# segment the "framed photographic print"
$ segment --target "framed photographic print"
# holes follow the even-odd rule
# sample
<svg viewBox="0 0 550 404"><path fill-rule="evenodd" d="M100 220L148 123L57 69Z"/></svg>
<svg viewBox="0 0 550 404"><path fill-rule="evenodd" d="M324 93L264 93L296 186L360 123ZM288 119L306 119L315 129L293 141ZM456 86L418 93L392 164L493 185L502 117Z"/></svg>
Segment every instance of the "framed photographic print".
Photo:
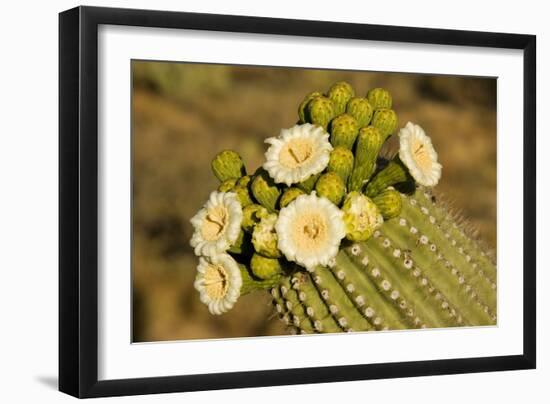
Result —
<svg viewBox="0 0 550 404"><path fill-rule="evenodd" d="M60 331L59 389L78 398L535 368L535 36L525 35L157 11L80 7L60 13Z"/></svg>

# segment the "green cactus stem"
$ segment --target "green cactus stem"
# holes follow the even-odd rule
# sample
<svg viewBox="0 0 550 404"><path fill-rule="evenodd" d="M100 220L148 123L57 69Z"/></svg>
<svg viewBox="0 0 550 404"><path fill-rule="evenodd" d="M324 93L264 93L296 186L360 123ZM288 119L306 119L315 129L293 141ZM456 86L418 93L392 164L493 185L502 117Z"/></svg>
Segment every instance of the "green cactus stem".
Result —
<svg viewBox="0 0 550 404"><path fill-rule="evenodd" d="M393 134L397 128L398 122L397 115L393 109L382 108L375 111L372 121L372 125L376 127L380 131L384 138L384 140Z"/></svg>
<svg viewBox="0 0 550 404"><path fill-rule="evenodd" d="M411 177L407 169L399 159L400 158L396 158L389 162L388 165L379 172L375 176L368 184L365 191L366 195L372 198L379 194L382 191L390 186L406 182L411 180Z"/></svg>
<svg viewBox="0 0 550 404"><path fill-rule="evenodd" d="M256 172L250 185L250 189L256 201L271 212L275 211L281 192L280 190L266 171L262 167Z"/></svg>
<svg viewBox="0 0 550 404"><path fill-rule="evenodd" d="M381 108L390 109L392 108L392 97L389 91L382 88L375 88L370 90L367 94L367 98L372 107L376 110Z"/></svg>
<svg viewBox="0 0 550 404"><path fill-rule="evenodd" d="M334 105L335 111L335 115L339 115L345 112L348 101L356 94L350 84L346 82L337 82L330 88L327 95L332 101Z"/></svg>
<svg viewBox="0 0 550 404"><path fill-rule="evenodd" d="M359 128L361 128L368 125L372 118L374 110L366 98L354 97L348 103L346 107L346 113L352 116L356 119Z"/></svg>
<svg viewBox="0 0 550 404"><path fill-rule="evenodd" d="M231 150L224 150L215 156L215 157L212 161L211 166L214 174L218 179L220 183L233 178L237 179L247 174L243 161L239 154Z"/></svg>
<svg viewBox="0 0 550 404"><path fill-rule="evenodd" d="M320 92L312 92L306 96L299 106L298 111L299 119L300 123L306 123L308 122L306 114L307 108L308 103L314 98L323 96Z"/></svg>
<svg viewBox="0 0 550 404"><path fill-rule="evenodd" d="M348 187L350 191L357 191L361 190L363 186L371 177L375 170L377 157L384 141L384 138L378 129L372 126L361 128L358 135L355 154L354 167L352 174L349 180Z"/></svg>
<svg viewBox="0 0 550 404"><path fill-rule="evenodd" d="M330 159L327 168L327 172L333 172L339 175L342 180L344 184L347 184L349 176L350 176L353 169L354 163L354 158L353 154L350 150L346 148L341 146L336 146L332 151L330 155Z"/></svg>
<svg viewBox="0 0 550 404"><path fill-rule="evenodd" d="M329 172L322 175L321 176L315 185L315 189L318 195L318 196L325 197L337 206L341 203L346 191L345 185L341 178L337 173Z"/></svg>
<svg viewBox="0 0 550 404"><path fill-rule="evenodd" d="M359 128L358 123L355 118L348 114L342 114L333 119L330 124L330 134L331 132L330 140L333 146L336 147L341 146L351 150L355 142Z"/></svg>
<svg viewBox="0 0 550 404"><path fill-rule="evenodd" d="M331 267L318 267L312 273L294 265L271 290L274 307L281 318L296 333L324 333L331 332L492 325L496 324L496 269L489 257L450 217L445 208L433 202L430 194L420 188L413 196L403 196L403 206L400 215L387 221L365 242L350 243L342 248Z"/></svg>
<svg viewBox="0 0 550 404"><path fill-rule="evenodd" d="M397 191L393 189L387 189L372 198L373 202L376 204L382 215L385 220L388 220L398 216L401 212L402 206L402 201L401 194Z"/></svg>
<svg viewBox="0 0 550 404"><path fill-rule="evenodd" d="M333 102L328 98L323 96L319 96L311 99L307 105L305 117L307 122L323 127L326 130L330 121L332 120L335 115Z"/></svg>

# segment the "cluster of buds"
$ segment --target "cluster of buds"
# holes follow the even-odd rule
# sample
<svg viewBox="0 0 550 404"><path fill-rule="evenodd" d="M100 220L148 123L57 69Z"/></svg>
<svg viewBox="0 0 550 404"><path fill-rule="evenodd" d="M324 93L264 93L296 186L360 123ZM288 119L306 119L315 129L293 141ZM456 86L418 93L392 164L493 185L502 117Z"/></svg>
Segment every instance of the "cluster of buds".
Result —
<svg viewBox="0 0 550 404"><path fill-rule="evenodd" d="M298 109L299 121L295 126L281 130L279 135L265 140L269 145L264 163L253 175L248 175L242 158L234 151L222 151L212 160L212 169L221 184L191 221L195 229L191 244L200 260L195 286L213 314L220 314L230 309L240 295L255 289L266 289L278 284L282 277L296 270L313 270L331 265L345 240L360 242L367 241L384 222L398 216L401 210L400 184L435 186L441 175L441 168L431 141L420 126L409 123L399 131L399 152L393 159L385 160L379 156L382 146L398 127L398 118L392 107L392 95L382 87L370 90L365 97L358 97L349 83L337 82L326 93L314 92L306 96Z"/></svg>

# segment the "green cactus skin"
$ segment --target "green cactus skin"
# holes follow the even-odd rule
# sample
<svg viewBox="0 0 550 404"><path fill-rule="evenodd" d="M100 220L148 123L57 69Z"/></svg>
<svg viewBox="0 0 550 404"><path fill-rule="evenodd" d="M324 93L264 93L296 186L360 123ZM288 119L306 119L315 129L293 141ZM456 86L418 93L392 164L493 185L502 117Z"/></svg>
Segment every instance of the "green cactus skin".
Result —
<svg viewBox="0 0 550 404"><path fill-rule="evenodd" d="M231 150L224 150L215 156L215 157L212 161L211 166L214 174L218 179L220 183L233 178L237 179L247 174L246 172L244 164L239 154Z"/></svg>
<svg viewBox="0 0 550 404"><path fill-rule="evenodd" d="M299 120L300 123L308 123L306 115L307 107L308 103L314 98L323 96L320 92L312 92L306 96L302 102L299 106L298 110Z"/></svg>
<svg viewBox="0 0 550 404"><path fill-rule="evenodd" d="M411 180L410 174L398 158L389 162L387 166L379 172L368 184L365 190L366 195L372 198L379 194L382 191L390 186L402 183Z"/></svg>
<svg viewBox="0 0 550 404"><path fill-rule="evenodd" d="M372 118L374 109L370 104L366 98L354 97L348 103L346 109L346 113L354 117L358 124L359 128L361 128L368 125Z"/></svg>
<svg viewBox="0 0 550 404"><path fill-rule="evenodd" d="M318 195L318 196L325 197L337 206L341 203L346 191L345 185L341 178L337 173L329 172L322 175L321 176L315 185L315 189Z"/></svg>
<svg viewBox="0 0 550 404"><path fill-rule="evenodd" d="M336 146L332 151L330 155L330 159L327 168L327 172L333 172L339 175L342 180L344 184L347 184L348 179L353 169L354 163L354 156L350 149L340 146Z"/></svg>
<svg viewBox="0 0 550 404"><path fill-rule="evenodd" d="M403 207L400 216L385 222L369 241L349 244L341 249L333 266L329 268L318 267L311 273L297 266L292 267L271 290L275 310L293 333L323 333L465 326L484 326L496 324L496 269L488 255L453 222L444 208L432 201L431 195L420 189L412 196L403 196Z"/></svg>
<svg viewBox="0 0 550 404"><path fill-rule="evenodd" d="M328 98L323 96L319 96L311 99L307 105L305 117L307 122L323 127L326 130L330 121L332 120L335 115L333 102Z"/></svg>
<svg viewBox="0 0 550 404"><path fill-rule="evenodd" d="M356 146L354 168L348 184L349 191L359 191L367 181L368 181L375 170L377 157L384 140L384 138L377 128L370 126L360 129Z"/></svg>
<svg viewBox="0 0 550 404"><path fill-rule="evenodd" d="M372 120L372 125L376 127L381 133L385 139L392 135L395 131L397 129L398 121L397 115L393 109L384 109L377 109L374 113Z"/></svg>
<svg viewBox="0 0 550 404"><path fill-rule="evenodd" d="M401 212L402 206L402 201L401 194L397 191L393 189L387 189L372 198L373 202L376 204L385 220L388 220L398 216Z"/></svg>
<svg viewBox="0 0 550 404"><path fill-rule="evenodd" d="M243 230L249 233L253 233L254 226L260 222L262 218L266 217L270 213L268 213L267 209L260 205L256 204L251 204L243 208L243 218L241 226Z"/></svg>
<svg viewBox="0 0 550 404"><path fill-rule="evenodd" d="M250 189L256 201L271 212L275 211L281 192L280 190L266 171L262 168L259 168L250 184Z"/></svg>
<svg viewBox="0 0 550 404"><path fill-rule="evenodd" d="M302 189L305 193L309 194L315 187L315 185L320 176L320 174L316 174L311 176L307 179L295 185L300 189Z"/></svg>
<svg viewBox="0 0 550 404"><path fill-rule="evenodd" d="M335 109L335 115L339 115L345 112L348 101L353 97L354 97L355 93L352 87L349 83L343 82L337 82L330 88L327 95L332 101L334 105Z"/></svg>
<svg viewBox="0 0 550 404"><path fill-rule="evenodd" d="M376 110L381 108L390 109L392 108L392 97L389 91L382 88L375 88L370 90L367 94L367 98L372 107Z"/></svg>
<svg viewBox="0 0 550 404"><path fill-rule="evenodd" d="M255 253L252 256L250 263L250 268L254 276L260 279L265 280L275 277L278 274L282 274L282 267L278 259L271 258L265 257L259 254Z"/></svg>
<svg viewBox="0 0 550 404"><path fill-rule="evenodd" d="M305 194L305 193L302 189L294 187L290 187L285 190L281 196L280 200L279 201L279 205L281 209L285 207L299 196Z"/></svg>
<svg viewBox="0 0 550 404"><path fill-rule="evenodd" d="M242 280L242 284L240 292L241 295L244 295L254 291L261 290L268 290L278 285L284 281L281 274L277 274L270 278L266 279L262 279L258 278L249 270L247 266L240 264L239 266L241 274Z"/></svg>
<svg viewBox="0 0 550 404"><path fill-rule="evenodd" d="M351 150L355 142L359 128L358 124L355 118L348 114L342 114L333 119L330 124L330 134L331 132L330 140L331 144L335 147L341 146Z"/></svg>

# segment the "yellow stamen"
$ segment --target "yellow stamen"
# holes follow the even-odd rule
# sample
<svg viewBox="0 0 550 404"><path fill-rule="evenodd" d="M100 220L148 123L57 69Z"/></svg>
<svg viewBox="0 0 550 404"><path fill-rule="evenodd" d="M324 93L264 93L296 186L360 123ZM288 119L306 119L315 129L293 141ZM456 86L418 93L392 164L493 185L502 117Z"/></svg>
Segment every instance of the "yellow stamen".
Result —
<svg viewBox="0 0 550 404"><path fill-rule="evenodd" d="M201 231L203 238L208 241L212 241L218 239L225 229L226 225L227 225L228 213L224 206L217 206L208 211L202 226Z"/></svg>

